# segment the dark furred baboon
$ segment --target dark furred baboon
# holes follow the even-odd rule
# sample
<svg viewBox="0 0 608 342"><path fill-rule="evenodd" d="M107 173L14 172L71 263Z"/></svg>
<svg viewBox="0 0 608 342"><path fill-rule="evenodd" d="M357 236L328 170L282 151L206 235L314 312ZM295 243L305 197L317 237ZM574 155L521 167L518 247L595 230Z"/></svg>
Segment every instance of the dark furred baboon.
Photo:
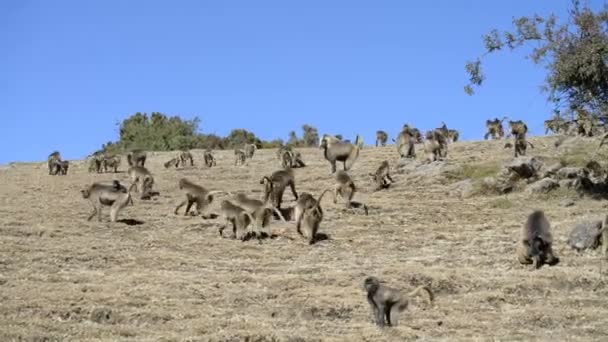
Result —
<svg viewBox="0 0 608 342"><path fill-rule="evenodd" d="M517 255L518 259L521 264L533 264L535 269L541 268L542 264L554 265L559 262L559 258L554 255L552 249L552 236L550 230L550 225L543 212L544 211L535 211L529 215L525 224L521 232L521 239L518 243Z"/></svg>
<svg viewBox="0 0 608 342"><path fill-rule="evenodd" d="M186 205L186 208L184 214L186 216L188 215L193 204L196 204L195 209L194 216L202 215L203 218L208 218L202 212L212 203L214 199L213 192L208 191L203 187L193 183L185 178L181 178L178 183L179 189L183 191L187 198L183 201L175 208L174 213L177 215L180 208Z"/></svg>
<svg viewBox="0 0 608 342"><path fill-rule="evenodd" d="M144 167L134 166L128 169L128 174L133 186L135 187L135 191L140 192L140 199L150 199L152 195L152 188L154 183L154 179L151 173Z"/></svg>
<svg viewBox="0 0 608 342"><path fill-rule="evenodd" d="M379 144L382 146L386 146L386 144L388 140L388 135L385 131L379 130L376 133L376 146L377 148Z"/></svg>
<svg viewBox="0 0 608 342"><path fill-rule="evenodd" d="M114 173L116 173L121 162L121 158L119 155L109 156L111 155L107 155L103 157L102 166L103 166L104 172L108 173L108 169L113 170Z"/></svg>
<svg viewBox="0 0 608 342"><path fill-rule="evenodd" d="M399 134L396 141L397 145L397 150L401 158L416 158L415 148L415 144L417 141L416 134L410 126L405 125L403 129Z"/></svg>
<svg viewBox="0 0 608 342"><path fill-rule="evenodd" d="M110 217L111 222L116 222L117 216L121 209L125 207L128 203L133 203L131 198L130 191L131 189L128 190L116 180L111 184L94 183L81 191L83 198L88 199L92 204L94 209L92 213L88 218L89 222L97 213L98 217L98 221L101 221L101 210L103 206L111 206Z"/></svg>
<svg viewBox="0 0 608 342"><path fill-rule="evenodd" d="M48 162L49 175L58 175L61 169L61 164L60 166L61 158L60 154L58 151L54 151L49 155L47 160Z"/></svg>
<svg viewBox="0 0 608 342"><path fill-rule="evenodd" d="M225 221L225 224L219 228L220 236L223 236L223 232L227 225L231 224L233 228L233 238L244 240L247 234L246 230L249 225L254 222L253 217L243 208L232 203L231 201L223 200L220 205L221 211Z"/></svg>
<svg viewBox="0 0 608 342"><path fill-rule="evenodd" d="M330 162L332 169L332 173L336 173L336 162L339 161L343 162L344 168L345 171L349 170L357 159L363 143L361 139L358 135L354 144L341 141L333 136L328 135L324 135L320 142L320 148L324 150L324 158Z"/></svg>
<svg viewBox="0 0 608 342"><path fill-rule="evenodd" d="M388 161L384 160L378 168L374 174L370 174L374 180L376 184L375 191L386 189L394 182L390 175L390 167Z"/></svg>
<svg viewBox="0 0 608 342"><path fill-rule="evenodd" d="M69 166L69 161L65 160L63 160L58 162L59 164L59 170L61 175L67 175L68 170Z"/></svg>
<svg viewBox="0 0 608 342"><path fill-rule="evenodd" d="M525 156L528 144L532 148L534 148L533 144L528 141L527 141L525 133L519 133L515 135L514 136L514 143L513 145L509 144L510 143L505 144L505 148L509 148L514 147L514 155L516 159L519 156Z"/></svg>
<svg viewBox="0 0 608 342"><path fill-rule="evenodd" d="M205 164L207 167L211 167L216 166L216 161L211 151L212 150L206 150L204 153L204 160Z"/></svg>
<svg viewBox="0 0 608 342"><path fill-rule="evenodd" d="M528 130L527 126L524 122L520 120L512 121L511 120L508 122L510 130L510 135L512 135L516 136L522 134L527 134Z"/></svg>
<svg viewBox="0 0 608 342"><path fill-rule="evenodd" d="M507 117L503 117L502 121L497 118L493 120L486 120L486 133L484 136L484 140L487 140L491 135L492 139L500 139L504 137L504 133L503 122Z"/></svg>
<svg viewBox="0 0 608 342"><path fill-rule="evenodd" d="M293 195L297 201L298 195L295 188L295 178L293 169L289 168L287 169L275 171L270 177L265 176L260 180L260 184L264 184L264 203L268 203L269 200L271 200L275 208L279 209L282 202L283 195L287 186L289 186Z"/></svg>
<svg viewBox="0 0 608 342"><path fill-rule="evenodd" d="M130 167L135 166L144 167L147 156L146 152L142 150L133 150L127 154L127 160L128 164Z"/></svg>
<svg viewBox="0 0 608 342"><path fill-rule="evenodd" d="M366 215L368 215L368 207L363 203L352 201L357 189L352 179L347 172L343 171L338 171L336 174L336 184L334 188L334 204L338 204L337 203L338 194L344 201L346 209L357 208L363 207Z"/></svg>
<svg viewBox="0 0 608 342"><path fill-rule="evenodd" d="M430 162L441 160L447 157L447 140L441 131L437 130L433 130L426 133L426 139L424 143L424 149Z"/></svg>
<svg viewBox="0 0 608 342"><path fill-rule="evenodd" d="M304 235L301 230L302 226L308 239L308 243L312 245L317 241L317 235L321 221L323 220L323 211L320 205L322 199L326 192L331 191L331 189L326 189L319 197L317 200L307 198L306 203L302 203L300 210L302 210L300 216L296 218L297 222L296 221L297 230L300 235ZM295 209L298 210L298 204ZM299 216L297 212L295 216Z"/></svg>
<svg viewBox="0 0 608 342"><path fill-rule="evenodd" d="M182 166L185 166L187 161L189 161L190 166L194 166L192 154L188 151L181 151L179 154L179 158Z"/></svg>
<svg viewBox="0 0 608 342"><path fill-rule="evenodd" d="M399 290L386 286L377 277L369 276L364 281L364 288L367 294L367 298L373 318L375 324L382 327L386 325L395 327L398 323L398 315L408 307L409 303L409 298L417 294L421 291L426 291L429 297L429 304L433 302L434 297L432 292L428 286L421 286L404 296Z"/></svg>

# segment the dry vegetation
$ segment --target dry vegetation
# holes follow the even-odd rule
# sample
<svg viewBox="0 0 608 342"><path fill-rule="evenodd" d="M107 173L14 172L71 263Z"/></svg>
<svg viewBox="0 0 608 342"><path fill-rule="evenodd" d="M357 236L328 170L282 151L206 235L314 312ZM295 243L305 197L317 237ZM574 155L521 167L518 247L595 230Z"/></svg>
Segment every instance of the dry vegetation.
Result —
<svg viewBox="0 0 608 342"><path fill-rule="evenodd" d="M73 162L68 177L48 176L45 163L14 164L0 173L0 340L51 341L55 340L278 341L398 341L417 338L425 340L604 340L608 334L608 284L600 272L600 251L578 254L565 246L568 234L573 224L606 215L606 202L578 198L565 190L553 196L527 198L523 191L504 196L461 198L452 183L467 177L484 177L512 158L512 150L502 149L503 141L457 143L450 146L449 164L463 166L457 177L438 179L394 173L395 184L390 190L373 193L372 180L367 176L386 158L394 168L398 161L395 147L365 148L351 173L362 190L357 198L370 205L370 215L354 214L328 200L324 201L325 217L320 230L330 238L310 246L297 235L294 225L275 221L270 228L275 237L261 242L220 239L217 228L221 221L173 215L174 206L182 199L176 181L185 176L214 190L260 191L259 177L280 167L273 150L259 150L248 167L233 167L232 151L217 152L218 166L209 170L203 166L202 151L193 151L197 166L181 170L165 169L161 164L170 158L170 153L149 153L148 162L162 196L152 201L137 200L118 217L137 224L109 223L106 209L103 223L85 221L91 207L78 191L88 183L116 178L126 181L126 174L89 174L85 162ZM397 328L380 329L372 324L362 284L366 275L376 275L395 287L410 290L421 284L431 285L437 300L431 308L419 297L405 312ZM533 208L544 210L553 227L556 252L562 263L535 271L516 262L515 246L521 226ZM298 190L316 193L333 183L329 165L323 158L320 149L301 149L307 168L295 170ZM536 148L527 152L550 160L573 159L566 145L555 151L552 137L531 139ZM566 207L559 204L566 198L575 200L575 205ZM579 139L580 144L591 147L597 140ZM289 191L285 196L288 204L293 200ZM218 213L219 200L210 211Z"/></svg>

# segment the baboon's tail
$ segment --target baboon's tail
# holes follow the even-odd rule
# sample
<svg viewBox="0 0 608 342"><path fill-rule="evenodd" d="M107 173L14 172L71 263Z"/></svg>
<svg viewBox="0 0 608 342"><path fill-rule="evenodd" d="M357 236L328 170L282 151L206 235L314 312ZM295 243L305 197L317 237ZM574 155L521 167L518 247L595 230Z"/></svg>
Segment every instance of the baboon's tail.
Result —
<svg viewBox="0 0 608 342"><path fill-rule="evenodd" d="M419 292L423 290L427 292L429 299L429 304L431 304L434 300L434 295L430 288L427 286L423 285L418 287L407 295L409 295L411 297L418 294Z"/></svg>

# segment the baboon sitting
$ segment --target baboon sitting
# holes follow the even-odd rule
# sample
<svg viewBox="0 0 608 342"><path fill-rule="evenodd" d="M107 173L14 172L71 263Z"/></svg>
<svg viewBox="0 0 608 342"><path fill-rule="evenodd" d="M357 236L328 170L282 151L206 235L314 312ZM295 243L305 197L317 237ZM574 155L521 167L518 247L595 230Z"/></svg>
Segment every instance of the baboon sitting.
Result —
<svg viewBox="0 0 608 342"><path fill-rule="evenodd" d="M128 203L133 204L130 192L131 189L128 190L116 180L111 184L94 183L81 191L83 198L88 199L93 206L93 212L88 218L89 222L96 214L98 217L98 221L101 221L101 210L103 206L111 206L110 217L111 222L116 222L117 216L121 209L125 207Z"/></svg>
<svg viewBox="0 0 608 342"><path fill-rule="evenodd" d="M385 285L376 277L370 276L364 279L364 288L366 292L367 298L373 318L375 324L381 327L388 326L396 326L398 323L398 315L408 307L409 303L409 298L417 294L421 291L426 291L429 297L429 304L433 302L434 297L432 292L428 286L420 286L405 296L397 289Z"/></svg>
<svg viewBox="0 0 608 342"><path fill-rule="evenodd" d="M257 150L257 145L253 144L246 144L244 147L243 152L244 150L247 159L250 160L252 159L254 155Z"/></svg>
<svg viewBox="0 0 608 342"><path fill-rule="evenodd" d="M330 189L326 189L319 197L318 199L307 199L307 203L302 203L299 210L296 204L297 228L297 232L303 236L301 228L303 227L310 245L314 244L317 240L317 235L321 222L323 219L323 211L320 205L322 199L326 192L330 191Z"/></svg>
<svg viewBox="0 0 608 342"><path fill-rule="evenodd" d="M284 148L286 149L282 149L282 154L281 159L282 165L284 169L291 168L297 168L304 167L306 166L304 162L302 161L300 152L292 150L291 148Z"/></svg>
<svg viewBox="0 0 608 342"><path fill-rule="evenodd" d="M334 204L338 204L337 203L338 194L344 201L345 206L347 209L356 208L363 208L367 216L368 214L368 207L364 203L356 202L352 200L354 196L357 191L357 189L352 179L346 171L338 171L336 174L336 184L334 188Z"/></svg>
<svg viewBox="0 0 608 342"><path fill-rule="evenodd" d="M386 146L386 144L388 140L388 135L385 131L379 130L376 133L376 146L377 148L379 144L382 146Z"/></svg>
<svg viewBox="0 0 608 342"><path fill-rule="evenodd" d="M542 264L554 265L559 262L559 258L553 254L552 247L553 242L549 223L545 216L543 211L537 210L528 216L527 220L521 232L521 238L518 244L517 255L518 259L521 264L533 264L535 269L541 268Z"/></svg>
<svg viewBox="0 0 608 342"><path fill-rule="evenodd" d="M449 129L448 132L448 136L447 136L449 141L453 142L457 142L459 139L459 131L458 131L454 129Z"/></svg>

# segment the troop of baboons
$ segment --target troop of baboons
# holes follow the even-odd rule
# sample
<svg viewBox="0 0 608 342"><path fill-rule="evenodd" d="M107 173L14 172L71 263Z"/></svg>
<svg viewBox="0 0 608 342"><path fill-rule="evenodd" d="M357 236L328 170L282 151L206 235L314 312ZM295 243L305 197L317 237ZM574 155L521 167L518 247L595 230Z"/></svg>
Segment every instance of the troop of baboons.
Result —
<svg viewBox="0 0 608 342"><path fill-rule="evenodd" d="M308 192L297 192L295 169L305 167L301 153L288 146L279 147L276 155L282 167L269 175L264 175L259 182L263 193L262 199L255 199L242 192L234 194L219 190L210 190L185 178L180 178L176 186L186 197L173 209L176 216L185 205L184 215L213 219L219 217L224 221L217 230L222 238L226 229L233 232L230 237L244 241L251 237L262 239L265 233L262 229L268 227L272 220L295 221L297 235L303 236L310 245L320 241L319 232L323 217L322 199L327 192L332 192L334 205L341 199L348 210L362 208L369 215L369 207L364 203L352 201L359 189L348 172L357 160L364 143L358 135L353 143L328 135L322 135L318 147L323 150L323 157L329 162L334 179L334 186L319 191L318 197ZM133 205L132 191L138 193L141 200L148 200L161 194L152 190L155 183L153 175L145 166L147 155L144 150L133 150L127 154L128 167L127 174L131 184L128 188L115 179L112 183L95 182L81 190L82 196L92 204L94 210L86 219L91 220L96 214L101 222L101 211L104 206L110 207L110 221L115 223L121 210L129 204ZM515 252L517 261L523 264L532 264L535 269L540 268L543 264L556 265L559 261L552 248L553 242L549 222L542 211L534 211L527 218L522 228ZM369 276L364 279L364 286L374 323L379 326L396 326L399 314L407 308L410 297L422 291L427 292L431 304L434 298L433 293L428 286L420 286L406 295L394 288L385 285L377 277ZM418 129L405 124L395 140L399 157L405 160L416 157L416 144L422 143L426 162L446 161L448 153L448 144L459 141L459 132L442 123L440 127L428 131L423 135ZM117 172L122 158L116 154L97 152L91 156L89 171L98 173L111 171ZM533 147L526 139L528 128L524 121L508 121L509 134L514 140L512 146L515 151L514 157L525 155L528 144ZM389 162L385 159L374 172L366 173L373 179L374 191L389 190L395 182L391 176ZM247 144L242 148L235 149L235 165L246 166L251 162L257 149L256 144ZM48 156L49 175L66 174L69 163L61 160L59 152L55 151ZM486 131L484 138L501 139L505 136L503 120L495 119L486 121ZM181 151L175 157L164 163L164 167L195 166L193 155L188 151ZM220 216L209 213L215 197L221 194L231 197L219 202ZM216 160L211 150L207 149L203 155L205 167L216 167ZM376 134L376 147L385 146L388 140L388 134L380 129ZM292 194L295 205L285 208L282 198L288 186ZM561 123L548 120L545 124L548 130L558 131ZM608 245L608 229L602 228L604 243ZM343 170L337 170L336 162L343 162ZM585 126L581 131L586 133L590 126ZM604 246L604 255L608 250L608 246Z"/></svg>

